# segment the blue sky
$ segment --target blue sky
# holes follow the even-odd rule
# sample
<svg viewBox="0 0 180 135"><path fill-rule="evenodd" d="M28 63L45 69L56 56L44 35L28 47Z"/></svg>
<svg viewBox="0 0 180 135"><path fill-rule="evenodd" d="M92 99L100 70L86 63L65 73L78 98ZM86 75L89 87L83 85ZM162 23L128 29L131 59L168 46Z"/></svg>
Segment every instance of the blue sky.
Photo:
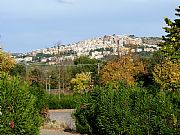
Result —
<svg viewBox="0 0 180 135"><path fill-rule="evenodd" d="M32 50L54 46L57 42L61 42L63 44L73 43L82 40L88 39L107 34L133 34L137 36L158 36L160 37L165 34L162 27L165 26L164 19L165 16L174 20L175 16L175 9L179 4L179 0L0 0L0 36L1 34L0 43L2 44L5 51L16 52L27 52Z"/></svg>

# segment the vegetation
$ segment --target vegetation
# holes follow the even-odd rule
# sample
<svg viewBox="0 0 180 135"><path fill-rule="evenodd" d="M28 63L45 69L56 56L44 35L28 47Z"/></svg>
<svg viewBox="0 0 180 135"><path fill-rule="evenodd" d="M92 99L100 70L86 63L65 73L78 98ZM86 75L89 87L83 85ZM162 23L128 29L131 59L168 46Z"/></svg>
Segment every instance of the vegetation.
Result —
<svg viewBox="0 0 180 135"><path fill-rule="evenodd" d="M53 95L52 93L49 97L49 101L48 103L49 109L75 109L80 103L80 101L82 97L80 94L66 95L62 94L58 95Z"/></svg>
<svg viewBox="0 0 180 135"><path fill-rule="evenodd" d="M153 73L155 82L159 84L162 89L171 91L180 90L180 63L174 63L168 59L164 60L163 63L159 64L158 64L154 67L154 71Z"/></svg>
<svg viewBox="0 0 180 135"><path fill-rule="evenodd" d="M101 61L96 59L92 59L86 56L80 56L80 57L74 60L74 65L76 66L72 67L71 71L72 73L72 77L75 78L76 74L81 74L79 73L85 72L83 73L87 72L91 73L91 80L94 84L98 84L99 82L99 78L100 64L102 63Z"/></svg>
<svg viewBox="0 0 180 135"><path fill-rule="evenodd" d="M39 112L40 116L45 117L43 118L47 118L47 114L46 114L48 110L47 111L48 107L48 95L45 91L42 85L41 84L36 82L37 83L33 83L30 87L30 93L36 98L35 102L35 106L34 106L37 111Z"/></svg>
<svg viewBox="0 0 180 135"><path fill-rule="evenodd" d="M39 53L34 57L33 56L33 60L37 62L40 62L42 58L48 58L53 56L51 54L47 54Z"/></svg>
<svg viewBox="0 0 180 135"><path fill-rule="evenodd" d="M180 114L180 110L179 106L180 100L180 93L178 92L174 95L171 93L162 92L158 92L158 90L153 90L157 92L152 94L151 94L150 90L136 87L126 87L121 82L115 89L110 85L103 87L97 87L92 91L86 93L84 97L81 101L81 105L77 109L74 115L76 119L77 130L81 133L95 134L102 135L115 135L134 134L132 135L147 134L151 135L154 134L178 134L180 131L180 122L179 118ZM173 98L175 102L179 105L173 103L172 100Z"/></svg>
<svg viewBox="0 0 180 135"><path fill-rule="evenodd" d="M0 72L8 72L13 68L15 64L15 60L12 58L10 54L3 52L0 50Z"/></svg>
<svg viewBox="0 0 180 135"><path fill-rule="evenodd" d="M19 76L23 78L27 77L26 76L26 66L23 64L15 64L15 66L11 69L10 74L13 76Z"/></svg>
<svg viewBox="0 0 180 135"><path fill-rule="evenodd" d="M83 72L79 74L78 75L77 73L75 78L72 78L71 82L72 88L74 91L75 92L81 92L86 91L91 89L91 73L89 72L84 72L86 73Z"/></svg>
<svg viewBox="0 0 180 135"><path fill-rule="evenodd" d="M153 76L156 83L160 85L160 87L164 90L169 90L171 91L180 90L180 19L175 19L175 21L173 23L170 19L166 18L165 17L165 21L168 26L164 28L165 30L168 34L165 36L163 36L163 40L165 41L160 44L161 48L160 51L162 55L164 58L161 63L160 63L154 67L154 69ZM180 12L179 10L176 11Z"/></svg>
<svg viewBox="0 0 180 135"><path fill-rule="evenodd" d="M7 135L39 134L39 129L47 113L48 109L76 109L75 114L77 131L81 133L104 135L146 134L150 135L157 134L178 134L180 131L180 19L175 19L174 22L167 18L164 19L167 25L164 29L168 34L162 38L163 42L160 45L160 50L154 53L139 53L140 57L131 53L124 55L119 58L109 60L100 68L101 61L84 56L82 56L74 60L74 65L68 66L58 65L49 67L45 66L39 66L31 65L28 70L26 65L16 64L13 58L7 53L0 51L0 119L0 132L2 135L9 134ZM69 89L69 82L71 86L72 93L67 95L58 93L57 95L49 94L45 93L45 88L54 89ZM34 58L37 62L42 58L48 58L52 56L40 53ZM70 55L77 52L72 51L67 51L65 55ZM101 48L94 51L113 51ZM177 10L177 15L179 15L180 10Z"/></svg>
<svg viewBox="0 0 180 135"><path fill-rule="evenodd" d="M36 107L36 97L31 94L30 92L30 88L28 84L22 81L17 77L11 77L9 78L7 74L3 73L0 82L0 128L0 133L3 135L18 135L29 134L38 135L39 133L39 128L43 119L40 116Z"/></svg>
<svg viewBox="0 0 180 135"><path fill-rule="evenodd" d="M43 118L44 114L43 112L47 105L46 95L43 89L39 88L41 87L32 83L33 86L31 86L26 82L22 80L25 74L25 68L22 69L20 68L25 66L21 65L15 65L15 61L14 60L9 54L2 52L1 51L0 61L1 59L0 68L1 66L0 73L1 71L0 88L0 133L3 135L20 135L29 134L38 135L40 130L40 126L41 126L44 119Z"/></svg>
<svg viewBox="0 0 180 135"><path fill-rule="evenodd" d="M167 35L163 37L164 42L163 42L160 44L161 48L162 49L160 49L165 58L171 58L173 60L178 61L180 58L180 18L174 20L176 21L172 22L170 19L166 18L165 17L165 21L167 25L168 26L164 28L166 33L167 33ZM180 14L180 11L176 10L178 11L177 16L179 12Z"/></svg>
<svg viewBox="0 0 180 135"><path fill-rule="evenodd" d="M179 52L180 42L180 19L177 19L173 22L166 18L165 20L168 26L164 30L169 34L163 37L164 42L160 43L161 49L151 57L143 59L143 64L139 59L135 59L130 54L121 57L121 59L109 61L101 70L101 81L105 84L109 84L102 87L98 86L84 95L85 95L76 111L74 115L76 119L77 130L82 133L104 135L104 134L108 135L141 134L146 134L150 135L155 134L179 134L180 130L180 60L180 56ZM139 78L139 73L149 78L147 84L150 83L153 87L140 87L134 86L135 82L140 83ZM145 67L148 72L149 73L145 74ZM157 84L160 86L161 90L155 85ZM144 77L142 81L147 81ZM152 81L152 76L155 81ZM119 81L124 82L119 84ZM178 16L180 10L178 10Z"/></svg>
<svg viewBox="0 0 180 135"><path fill-rule="evenodd" d="M111 82L115 83L119 81L124 81L125 83L126 84L131 86L135 85L136 80L135 76L136 76L141 73L145 73L145 69L143 64L138 57L133 55L129 53L129 54L122 56L118 59L110 61L109 60L102 69L101 72L101 82L104 84L109 84L107 83Z"/></svg>

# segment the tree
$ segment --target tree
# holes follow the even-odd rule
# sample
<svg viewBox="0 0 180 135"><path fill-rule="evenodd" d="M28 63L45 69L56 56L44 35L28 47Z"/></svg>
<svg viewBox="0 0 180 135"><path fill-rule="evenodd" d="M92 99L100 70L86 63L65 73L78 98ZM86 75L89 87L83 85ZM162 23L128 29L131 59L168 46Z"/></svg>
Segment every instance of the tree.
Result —
<svg viewBox="0 0 180 135"><path fill-rule="evenodd" d="M164 58L165 59L161 62L163 63L157 64L154 68L153 77L156 83L160 85L160 87L164 90L175 91L180 89L180 19L175 19L173 23L169 18L165 18L165 21L168 26L164 28L165 30L168 34L165 36L163 36L164 43L163 41L160 45L161 46L160 50ZM178 9L176 9L178 13L177 14L179 17L180 8L179 10L180 6Z"/></svg>
<svg viewBox="0 0 180 135"><path fill-rule="evenodd" d="M140 61L139 57L135 56L134 56L130 53L128 54L123 56L118 59L110 61L108 61L106 65L102 68L101 73L101 82L104 84L106 84L110 82L117 83L118 81L122 81L126 84L131 86L135 84L136 79L135 76L141 73L144 73L145 71L143 63Z"/></svg>
<svg viewBox="0 0 180 135"><path fill-rule="evenodd" d="M92 59L87 56L80 56L80 57L74 60L74 64L77 65L77 66L74 71L73 74L76 75L77 73L86 72L92 72L93 74L97 74L97 70L98 68L97 66L99 62L100 64L100 61L96 59Z"/></svg>
<svg viewBox="0 0 180 135"><path fill-rule="evenodd" d="M72 68L72 76L75 77L75 75L80 73L83 72L91 72L92 77L91 79L96 83L100 82L99 81L99 76L98 71L99 73L98 69L99 71L101 61L96 59L92 59L87 56L80 56L80 57L74 60L74 63L76 66Z"/></svg>
<svg viewBox="0 0 180 135"><path fill-rule="evenodd" d="M14 58L12 58L10 54L5 52L2 52L0 49L0 72L8 72L15 66L15 62Z"/></svg>
<svg viewBox="0 0 180 135"><path fill-rule="evenodd" d="M43 70L39 67L37 66L38 67L34 66L36 67L32 67L33 69L29 71L29 73L28 78L31 83L41 83L42 85L44 78Z"/></svg>
<svg viewBox="0 0 180 135"><path fill-rule="evenodd" d="M88 90L90 90L91 86L91 73L89 72L81 72L83 73L76 74L75 78L71 78L73 79L69 82L72 84L74 92L75 91L76 92L80 92Z"/></svg>
<svg viewBox="0 0 180 135"><path fill-rule="evenodd" d="M163 63L159 64L158 64L155 66L153 74L155 82L159 84L162 89L171 91L180 90L180 63L174 63L168 59L164 60Z"/></svg>
<svg viewBox="0 0 180 135"><path fill-rule="evenodd" d="M23 64L16 64L11 70L11 75L16 76L17 76L17 75L25 78L26 74L26 66Z"/></svg>
<svg viewBox="0 0 180 135"><path fill-rule="evenodd" d="M150 87L148 86L152 87L153 86L154 88L155 84L154 86L153 73L155 65L159 64L160 62L161 64L164 58L162 55L162 54L159 50L154 52L153 51L152 55L149 55L149 57L144 57L140 56L142 61L143 61L143 62L145 66L145 68L146 74L142 74L140 81L141 79L144 83L143 86Z"/></svg>
<svg viewBox="0 0 180 135"><path fill-rule="evenodd" d="M160 46L161 47L160 50L166 59L167 58L169 57L171 60L176 61L180 60L180 20L179 18L174 20L174 22L167 18L165 18L165 21L167 25L168 26L164 28L166 33L168 33L167 35L162 37L162 39L165 41L161 43ZM179 16L180 11L180 7L179 7L175 10L177 11L176 15Z"/></svg>
<svg viewBox="0 0 180 135"><path fill-rule="evenodd" d="M74 60L74 64L76 65L81 64L94 64L99 62L100 61L96 59L92 59L87 56L80 56L80 57Z"/></svg>

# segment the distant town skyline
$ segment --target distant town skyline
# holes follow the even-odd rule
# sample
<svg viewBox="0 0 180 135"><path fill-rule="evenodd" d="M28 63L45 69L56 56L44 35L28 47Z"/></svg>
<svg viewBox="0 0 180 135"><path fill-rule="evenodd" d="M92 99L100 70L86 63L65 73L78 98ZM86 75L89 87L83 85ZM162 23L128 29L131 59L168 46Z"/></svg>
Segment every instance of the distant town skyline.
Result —
<svg viewBox="0 0 180 135"><path fill-rule="evenodd" d="M164 21L164 17L167 17L173 20L175 19L175 8L179 5L179 0L110 0L42 0L30 0L26 1L22 0L0 0L0 43L3 47L3 50L13 52L27 52L41 48L47 48L53 46L58 42L65 44L74 43L82 40L89 39L104 35L120 34L121 35L128 34L132 34L136 36L155 36L160 37L165 34L162 28L165 24Z"/></svg>

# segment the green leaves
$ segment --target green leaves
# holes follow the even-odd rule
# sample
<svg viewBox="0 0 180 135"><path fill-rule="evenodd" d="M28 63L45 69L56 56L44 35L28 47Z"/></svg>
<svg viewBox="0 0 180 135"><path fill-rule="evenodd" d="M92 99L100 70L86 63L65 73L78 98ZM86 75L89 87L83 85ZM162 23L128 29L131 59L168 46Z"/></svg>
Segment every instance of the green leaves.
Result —
<svg viewBox="0 0 180 135"><path fill-rule="evenodd" d="M19 78L15 77L10 77L5 73L3 73L0 82L0 103L2 115L0 117L0 124L3 128L0 128L0 133L3 134L13 135L28 134L32 134L37 135L39 132L39 128L41 124L42 120L42 119L39 115L38 111L35 107L35 105L36 97L34 96L30 93L30 89L28 84L24 82L21 82Z"/></svg>
<svg viewBox="0 0 180 135"><path fill-rule="evenodd" d="M81 104L87 106L82 108L82 106L78 107L74 115L75 115L77 127L82 127L78 130L82 133L86 133L88 132L93 134L104 135L112 135L131 134L135 135L144 134L177 134L180 130L179 128L180 122L179 118L180 114L179 106L176 105L179 101L178 97L180 96L179 92L174 95L172 93L158 92L150 94L148 89L144 89L136 87L124 87L122 83L118 85L120 86L115 89L110 86L104 87L97 87L92 91L86 94L86 96L82 100ZM175 103L171 101L173 96L174 98ZM85 124L87 127L82 128ZM86 128L89 126L91 128Z"/></svg>
<svg viewBox="0 0 180 135"><path fill-rule="evenodd" d="M165 17L165 21L167 25L167 27L164 27L166 33L169 33L165 36L163 36L163 40L165 41L160 44L161 48L160 49L164 56L164 57L169 58L167 57L174 59L175 59L179 58L180 54L180 26L178 25L180 21L180 19L176 19L175 23L174 21L173 23L170 19L166 18Z"/></svg>
<svg viewBox="0 0 180 135"><path fill-rule="evenodd" d="M174 22L167 18L165 18L165 21L167 25L168 26L164 28L167 33L167 35L163 37L164 42L163 42L159 45L161 46L160 51L164 58L164 59L161 63L157 64L154 68L153 75L153 77L156 83L160 85L160 87L164 90L175 91L180 90L180 24L180 19L175 19L175 21ZM177 10L178 12L180 11L178 10Z"/></svg>

